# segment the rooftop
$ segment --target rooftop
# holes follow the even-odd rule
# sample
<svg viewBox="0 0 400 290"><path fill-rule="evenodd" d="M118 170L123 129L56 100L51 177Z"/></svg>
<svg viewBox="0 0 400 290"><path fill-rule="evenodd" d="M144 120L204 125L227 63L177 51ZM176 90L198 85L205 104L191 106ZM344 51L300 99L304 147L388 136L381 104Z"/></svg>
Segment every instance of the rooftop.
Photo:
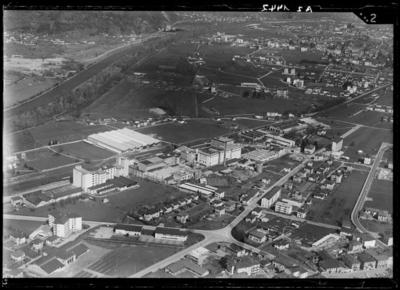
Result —
<svg viewBox="0 0 400 290"><path fill-rule="evenodd" d="M114 228L115 230L119 229L117 230L122 230L136 232L141 232L143 228L143 226L132 225L122 224L117 224Z"/></svg>
<svg viewBox="0 0 400 290"><path fill-rule="evenodd" d="M187 236L187 233L183 231L178 229L168 228L161 227L157 227L155 231L156 235L157 233L167 235L183 236Z"/></svg>
<svg viewBox="0 0 400 290"><path fill-rule="evenodd" d="M53 259L40 266L46 273L50 274L59 269L63 268L64 266L57 258L53 258Z"/></svg>

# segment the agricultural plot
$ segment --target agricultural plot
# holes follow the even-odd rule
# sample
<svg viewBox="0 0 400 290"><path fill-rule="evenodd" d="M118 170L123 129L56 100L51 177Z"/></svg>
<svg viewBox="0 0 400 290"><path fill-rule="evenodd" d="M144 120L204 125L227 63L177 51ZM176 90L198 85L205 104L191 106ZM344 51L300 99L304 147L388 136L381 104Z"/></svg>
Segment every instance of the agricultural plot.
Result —
<svg viewBox="0 0 400 290"><path fill-rule="evenodd" d="M348 121L351 122L357 123L369 126L374 126L376 127L389 129L393 127L393 123L389 122L382 121L382 117L387 116L391 117L390 116L390 114L380 112L370 111L364 111L352 117L348 118Z"/></svg>
<svg viewBox="0 0 400 290"><path fill-rule="evenodd" d="M280 50L279 53L286 61L286 63L299 64L301 65L306 64L312 64L316 63L327 64L326 60L322 60L321 57L324 55L320 52L302 52L299 50Z"/></svg>
<svg viewBox="0 0 400 290"><path fill-rule="evenodd" d="M393 133L388 130L384 130L362 127L357 130L345 138L343 144L345 148L343 151L345 156L349 156L351 160L356 161L360 158L366 155L375 155L380 147L382 142L393 143ZM359 150L363 150L361 154L358 153Z"/></svg>
<svg viewBox="0 0 400 290"><path fill-rule="evenodd" d="M79 142L57 146L53 147L54 150L63 154L68 155L74 158L94 160L102 160L110 157L116 154L111 151L101 148L86 142L83 141Z"/></svg>
<svg viewBox="0 0 400 290"><path fill-rule="evenodd" d="M124 246L112 251L90 266L89 269L112 277L127 277L175 253L178 249L166 247L148 246Z"/></svg>
<svg viewBox="0 0 400 290"><path fill-rule="evenodd" d="M58 122L52 121L43 125L30 129L29 130L33 137L35 141L43 146L48 144L50 140L54 139L58 141L59 143L78 140L85 138L89 135L95 133L111 130L109 127L101 125L95 125L91 126L82 124L74 121L62 121ZM15 140L16 143L19 143L19 140Z"/></svg>
<svg viewBox="0 0 400 290"><path fill-rule="evenodd" d="M257 82L256 78L245 74L240 72L240 71L235 73L226 71L227 70L219 70L215 68L207 66L205 66L200 68L198 73L206 76L208 80L217 84L221 84L239 86L243 82Z"/></svg>
<svg viewBox="0 0 400 290"><path fill-rule="evenodd" d="M367 176L367 172L353 171L350 176L334 188L333 192L324 200L313 199L313 205L306 219L310 220L334 225L339 225L344 220L349 220L353 208L361 190Z"/></svg>
<svg viewBox="0 0 400 290"><path fill-rule="evenodd" d="M3 223L3 227L7 232L6 228L12 228L23 232L28 235L30 234L44 223L45 222L32 221L22 220L4 219Z"/></svg>
<svg viewBox="0 0 400 290"><path fill-rule="evenodd" d="M217 97L211 101L206 103L207 107L214 108L218 111L223 115L242 114L263 114L267 112L277 112L282 113L286 111L295 111L302 110L307 108L309 104L300 102L293 102L293 100L278 99L274 98L268 98L264 100L260 99L246 98L239 96L233 96L226 99Z"/></svg>
<svg viewBox="0 0 400 290"><path fill-rule="evenodd" d="M84 110L85 112L101 117L110 117L134 119L138 119L153 116L149 111L150 108L159 107L163 109L171 115L184 115L195 116L195 103L193 90L189 89L167 91L163 88L158 88L153 86L149 87L136 87L134 84L124 80Z"/></svg>
<svg viewBox="0 0 400 290"><path fill-rule="evenodd" d="M380 96L375 103L380 105L393 106L393 91L389 90L386 90L384 93L378 94Z"/></svg>
<svg viewBox="0 0 400 290"><path fill-rule="evenodd" d="M37 142L35 140L31 133L27 130L25 130L17 133L5 135L4 148L6 155L8 155L15 152L18 152L28 150L39 146L41 145Z"/></svg>
<svg viewBox="0 0 400 290"><path fill-rule="evenodd" d="M37 170L43 170L62 166L78 162L80 160L73 159L59 154L48 149L38 149L40 150L31 151L26 154L26 165L33 168Z"/></svg>
<svg viewBox="0 0 400 290"><path fill-rule="evenodd" d="M200 47L199 51L201 56L209 67L217 68L231 64L233 56L236 55L244 56L250 53L255 50L245 47L233 47L228 44L217 44L213 45L205 45Z"/></svg>
<svg viewBox="0 0 400 290"><path fill-rule="evenodd" d="M368 199L365 203L365 207L371 207L384 210L388 210L391 214L393 211L393 181L381 180L375 179L368 193Z"/></svg>
<svg viewBox="0 0 400 290"><path fill-rule="evenodd" d="M217 122L208 120L190 120L184 124L171 123L173 124L167 124L136 130L142 133L151 135L159 139L177 144L185 143L200 139L207 139L215 137L226 134L230 132L227 128L220 126Z"/></svg>
<svg viewBox="0 0 400 290"><path fill-rule="evenodd" d="M236 123L240 126L243 127L251 129L252 128L259 127L264 125L265 126L271 123L270 121L253 119L248 118L248 119L237 118L235 122Z"/></svg>

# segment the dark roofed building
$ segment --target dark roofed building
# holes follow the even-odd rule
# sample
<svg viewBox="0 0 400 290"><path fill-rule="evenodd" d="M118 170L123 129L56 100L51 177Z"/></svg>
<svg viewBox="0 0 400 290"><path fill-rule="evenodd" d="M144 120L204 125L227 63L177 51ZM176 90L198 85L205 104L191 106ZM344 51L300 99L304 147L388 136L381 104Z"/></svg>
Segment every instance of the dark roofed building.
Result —
<svg viewBox="0 0 400 290"><path fill-rule="evenodd" d="M80 256L88 251L89 251L89 249L85 244L81 243L80 244L76 246L69 250L70 252L76 256L76 258L80 257Z"/></svg>
<svg viewBox="0 0 400 290"><path fill-rule="evenodd" d="M53 258L53 259L47 262L40 266L47 274L51 274L56 271L60 269L64 268L64 264L60 262L57 258Z"/></svg>
<svg viewBox="0 0 400 290"><path fill-rule="evenodd" d="M157 227L155 231L155 238L160 239L173 240L182 242L187 240L187 238L188 234L185 232L181 230L177 229L167 228L161 227Z"/></svg>

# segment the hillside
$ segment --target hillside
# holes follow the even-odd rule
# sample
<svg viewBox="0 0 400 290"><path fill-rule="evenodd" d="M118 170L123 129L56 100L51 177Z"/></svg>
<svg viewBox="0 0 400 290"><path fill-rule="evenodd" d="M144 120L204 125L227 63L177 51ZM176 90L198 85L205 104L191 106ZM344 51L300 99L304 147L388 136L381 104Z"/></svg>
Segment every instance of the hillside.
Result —
<svg viewBox="0 0 400 290"><path fill-rule="evenodd" d="M172 12L164 12L160 11L154 12L132 11L51 11L4 11L4 27L6 32L21 32L37 34L62 35L66 33L77 38L82 37L86 35L91 36L103 33L114 34L138 34L156 31L160 28L179 20L179 14Z"/></svg>

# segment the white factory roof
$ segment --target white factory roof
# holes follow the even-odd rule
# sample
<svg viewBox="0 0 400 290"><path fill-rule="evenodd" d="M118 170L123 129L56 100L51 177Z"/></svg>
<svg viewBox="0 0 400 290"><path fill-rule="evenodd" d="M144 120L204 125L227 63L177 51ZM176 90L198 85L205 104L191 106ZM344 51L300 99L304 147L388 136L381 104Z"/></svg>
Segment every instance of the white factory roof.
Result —
<svg viewBox="0 0 400 290"><path fill-rule="evenodd" d="M100 146L103 145L106 147L110 147L120 151L124 151L140 147L154 144L160 142L160 141L154 138L132 130L126 128L94 134L88 136L88 140L94 142L98 143Z"/></svg>

